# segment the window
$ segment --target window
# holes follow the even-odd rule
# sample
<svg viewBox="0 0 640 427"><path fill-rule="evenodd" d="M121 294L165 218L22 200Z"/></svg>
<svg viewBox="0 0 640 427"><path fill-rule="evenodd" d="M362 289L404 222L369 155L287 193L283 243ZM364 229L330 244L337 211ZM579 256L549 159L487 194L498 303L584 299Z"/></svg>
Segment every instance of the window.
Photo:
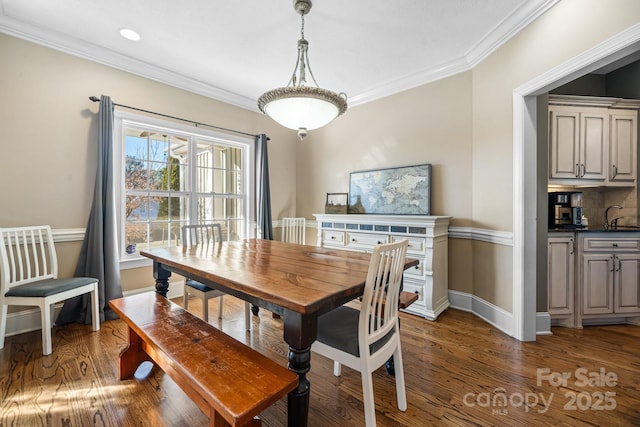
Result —
<svg viewBox="0 0 640 427"><path fill-rule="evenodd" d="M138 261L149 261L139 255L140 250L179 245L181 226L188 224L221 223L225 240L236 240L254 236L253 203L253 140L215 133L199 128L179 125L169 122L121 112L115 112L115 158L121 160L115 169L116 183L121 192L119 207L120 250L121 260L132 267L142 265Z"/></svg>

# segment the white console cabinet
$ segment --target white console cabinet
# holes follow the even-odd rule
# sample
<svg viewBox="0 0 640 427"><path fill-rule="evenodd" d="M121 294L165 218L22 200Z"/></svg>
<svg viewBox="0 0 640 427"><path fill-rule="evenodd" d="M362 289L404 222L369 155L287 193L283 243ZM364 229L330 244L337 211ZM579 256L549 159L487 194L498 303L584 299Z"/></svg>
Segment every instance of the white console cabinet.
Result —
<svg viewBox="0 0 640 427"><path fill-rule="evenodd" d="M409 240L408 257L420 260L419 265L405 271L403 285L405 291L415 292L419 295L418 299L404 311L434 320L449 306L448 293L448 228L451 217L445 216L368 215L354 214L314 214L318 224L317 246L356 251L370 252L375 245L405 239Z"/></svg>

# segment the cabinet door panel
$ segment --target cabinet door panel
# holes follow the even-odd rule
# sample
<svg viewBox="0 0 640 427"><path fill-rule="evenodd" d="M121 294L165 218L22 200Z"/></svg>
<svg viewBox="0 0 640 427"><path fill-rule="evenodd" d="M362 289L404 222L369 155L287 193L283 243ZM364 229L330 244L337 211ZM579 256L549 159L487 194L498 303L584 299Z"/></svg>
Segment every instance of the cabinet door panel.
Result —
<svg viewBox="0 0 640 427"><path fill-rule="evenodd" d="M583 255L583 282L582 286L583 298L582 314L605 314L613 312L613 255Z"/></svg>
<svg viewBox="0 0 640 427"><path fill-rule="evenodd" d="M556 315L561 315L572 314L574 309L574 261L573 238L549 238L548 245L548 311L551 316Z"/></svg>
<svg viewBox="0 0 640 427"><path fill-rule="evenodd" d="M578 177L579 160L579 154L578 150L579 142L579 113L575 111L570 111L556 110L550 106L550 138L551 142L550 147L550 178L561 179L575 179Z"/></svg>
<svg viewBox="0 0 640 427"><path fill-rule="evenodd" d="M583 112L581 115L581 122L580 137L581 141L580 148L580 169L579 173L581 179L590 179L605 180L607 170L606 166L607 162L608 132L608 114L604 113L588 112Z"/></svg>
<svg viewBox="0 0 640 427"><path fill-rule="evenodd" d="M616 256L615 303L614 311L617 313L636 313L640 312L640 256L632 254L621 254Z"/></svg>
<svg viewBox="0 0 640 427"><path fill-rule="evenodd" d="M609 172L609 181L631 183L635 182L637 174L636 160L637 140L637 114L635 111L630 113L621 112L611 115L610 161L611 169Z"/></svg>

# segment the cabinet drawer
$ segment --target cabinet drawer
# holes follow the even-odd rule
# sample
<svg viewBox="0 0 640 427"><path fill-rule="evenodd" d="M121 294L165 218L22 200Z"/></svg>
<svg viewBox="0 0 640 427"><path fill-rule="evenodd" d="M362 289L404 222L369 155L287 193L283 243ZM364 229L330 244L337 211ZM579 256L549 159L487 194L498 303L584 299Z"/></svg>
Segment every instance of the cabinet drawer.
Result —
<svg viewBox="0 0 640 427"><path fill-rule="evenodd" d="M375 246L383 243L387 243L388 239L386 235L380 234L358 233L347 232L346 246L349 248L354 248L367 250L371 250Z"/></svg>
<svg viewBox="0 0 640 427"><path fill-rule="evenodd" d="M344 246L345 240L344 232L340 231L326 230L322 230L322 241L323 245L337 245Z"/></svg>
<svg viewBox="0 0 640 427"><path fill-rule="evenodd" d="M640 252L640 237L636 238L627 237L615 238L611 238L585 237L583 243L583 251L588 252L616 251L635 252Z"/></svg>
<svg viewBox="0 0 640 427"><path fill-rule="evenodd" d="M424 255L426 248L426 239L424 238L415 237L395 236L391 236L391 242L395 242L400 241L405 239L408 240L408 247L407 252L410 254Z"/></svg>
<svg viewBox="0 0 640 427"><path fill-rule="evenodd" d="M418 265L413 267L408 268L404 273L406 275L414 277L422 277L424 274L424 264L423 259L420 259Z"/></svg>

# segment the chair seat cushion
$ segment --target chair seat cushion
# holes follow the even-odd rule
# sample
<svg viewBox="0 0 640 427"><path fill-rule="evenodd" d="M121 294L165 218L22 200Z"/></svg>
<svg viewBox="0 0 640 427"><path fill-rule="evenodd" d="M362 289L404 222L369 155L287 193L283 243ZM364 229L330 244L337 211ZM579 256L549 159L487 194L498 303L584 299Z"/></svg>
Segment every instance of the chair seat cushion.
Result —
<svg viewBox="0 0 640 427"><path fill-rule="evenodd" d="M211 291L216 290L197 281L191 279L187 279L185 283L187 287L188 286L195 289L205 293Z"/></svg>
<svg viewBox="0 0 640 427"><path fill-rule="evenodd" d="M23 297L46 297L60 293L69 290L84 286L98 281L98 279L86 277L72 277L74 278L52 279L47 279L14 287L9 290L4 296Z"/></svg>
<svg viewBox="0 0 640 427"><path fill-rule="evenodd" d="M358 331L360 311L351 307L341 306L319 317L318 322L318 330L317 341L321 342L329 346L359 357ZM372 354L382 347L390 338L393 333L393 329L381 339L372 345L370 350Z"/></svg>

